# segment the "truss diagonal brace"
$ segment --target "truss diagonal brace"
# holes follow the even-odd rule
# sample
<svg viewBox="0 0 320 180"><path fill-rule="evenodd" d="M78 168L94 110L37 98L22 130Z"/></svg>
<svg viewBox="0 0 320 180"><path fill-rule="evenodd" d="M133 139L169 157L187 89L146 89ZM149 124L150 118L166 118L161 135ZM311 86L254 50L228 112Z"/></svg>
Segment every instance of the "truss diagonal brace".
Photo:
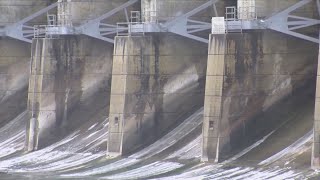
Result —
<svg viewBox="0 0 320 180"><path fill-rule="evenodd" d="M82 33L81 34L87 35L98 39L99 39L112 43L114 43L114 40L110 38L106 37L103 36L105 28L100 28L101 21L109 18L115 14L123 10L126 12L126 8L138 2L138 0L129 0L129 1L116 8L112 10L93 20L90 20L88 23L84 24L77 28L77 31ZM114 27L110 27L108 30L108 34L115 34L117 33L117 29L116 26Z"/></svg>
<svg viewBox="0 0 320 180"><path fill-rule="evenodd" d="M312 2L314 0L301 0L301 1L297 3L283 11L269 18L265 21L266 25L267 28L273 30L293 36L313 42L318 43L319 43L319 39L299 33L292 31L294 30L320 24L320 19L314 19L295 16L290 15L290 12L291 13L299 8L300 8L307 4ZM320 16L320 0L316 0L318 8L319 14ZM293 20L289 21L290 18L296 20Z"/></svg>
<svg viewBox="0 0 320 180"><path fill-rule="evenodd" d="M33 42L29 39L25 37L27 36L24 35L23 27L29 27L24 25L24 24L41 15L56 7L58 3L54 3L49 6L45 8L44 8L37 12L25 18L14 24L6 26L3 30L3 36L6 36L23 41L30 43ZM30 33L26 33L28 34L27 37L31 36L30 35ZM0 31L1 33L1 29Z"/></svg>
<svg viewBox="0 0 320 180"><path fill-rule="evenodd" d="M216 5L214 4L220 0L211 0L190 11L181 16L178 17L164 24L165 28L167 28L169 33L170 32L171 32L185 37L199 41L204 43L208 43L208 39L207 39L191 34L193 32L197 32L211 29L211 24L206 22L197 21L191 20L189 18L194 15L211 6ZM195 25L189 25L188 27L188 22L194 22L197 24ZM199 25L202 25L197 27L199 28L193 28Z"/></svg>

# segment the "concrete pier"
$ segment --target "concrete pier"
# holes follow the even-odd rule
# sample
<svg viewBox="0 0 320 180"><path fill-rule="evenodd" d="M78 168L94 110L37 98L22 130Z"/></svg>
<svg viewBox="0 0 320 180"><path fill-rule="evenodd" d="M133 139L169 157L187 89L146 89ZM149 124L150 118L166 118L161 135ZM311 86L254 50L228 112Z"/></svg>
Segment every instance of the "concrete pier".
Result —
<svg viewBox="0 0 320 180"><path fill-rule="evenodd" d="M182 37L169 34L164 34L159 36L131 37L116 37L113 64L111 96L110 104L108 154L112 156L125 155L152 142L166 133L175 127L189 115L199 109L203 104L204 82L206 67L206 45L202 43L190 40L187 40Z"/></svg>
<svg viewBox="0 0 320 180"><path fill-rule="evenodd" d="M282 100L314 78L316 73L317 45L310 42L304 41L273 32L251 32L242 34L212 35L210 37L207 73L204 112L203 137L203 152L202 161L210 161L219 162L229 157L263 135L281 122L276 122L272 119L257 122L256 117L262 116L268 109Z"/></svg>
<svg viewBox="0 0 320 180"><path fill-rule="evenodd" d="M110 106L109 125L108 155L112 156L116 156L123 153L127 153L137 148L137 142L150 141L150 139L154 139L154 134L150 135L147 135L147 131L156 131L155 125L158 123L154 118L155 111L161 111L162 102L158 100L158 94L150 94L158 92L152 92L152 86L155 86L159 88L159 82L156 76L158 75L156 64L159 59L155 53L155 48L152 37L117 37L115 45L113 63L112 82ZM148 102L154 98L153 102ZM147 96L154 96L150 98Z"/></svg>
<svg viewBox="0 0 320 180"><path fill-rule="evenodd" d="M319 45L318 66L317 72L316 91L315 105L314 120L314 132L312 154L312 159L311 163L312 168L316 169L320 169L320 43ZM319 33L319 39L320 37L320 31Z"/></svg>
<svg viewBox="0 0 320 180"><path fill-rule="evenodd" d="M109 113L110 91L111 81L112 55L113 45L103 41L83 36L61 36L57 39L35 39L32 44L32 70L29 85L28 107L29 113L29 122L27 136L27 149L30 151L44 147L56 141L82 125L80 124L90 121L101 109L105 109L105 116ZM128 1L125 0L112 0L107 3L97 0L79 1L61 0L57 10L59 24L69 26L77 26L90 20L95 19ZM124 14L112 16L112 20L106 21L109 23L122 21L126 18Z"/></svg>
<svg viewBox="0 0 320 180"><path fill-rule="evenodd" d="M35 150L49 145L89 120L93 117L98 110L106 107L109 101L109 97L111 76L111 47L104 42L81 36L67 36L61 39L34 39L32 45L32 52L31 73L29 81L28 106L29 116L30 120L27 135L27 146L29 151Z"/></svg>
<svg viewBox="0 0 320 180"><path fill-rule="evenodd" d="M222 144L230 144L222 141L228 141L230 137L222 137L220 133L220 129L225 122L221 122L223 101L223 88L225 75L226 41L226 35L224 34L222 35L211 35L210 38L211 40L209 44L207 71L206 86L204 108L205 106L204 113L203 129L202 158L203 161L208 161L209 158L215 160L216 156L218 156L220 151L227 152L230 150L226 150L219 145Z"/></svg>

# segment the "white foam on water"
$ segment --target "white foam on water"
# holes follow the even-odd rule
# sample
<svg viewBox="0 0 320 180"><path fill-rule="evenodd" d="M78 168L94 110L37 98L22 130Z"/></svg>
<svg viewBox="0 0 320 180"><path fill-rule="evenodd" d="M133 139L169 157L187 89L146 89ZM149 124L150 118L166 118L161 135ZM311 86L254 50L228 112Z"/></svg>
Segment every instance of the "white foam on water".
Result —
<svg viewBox="0 0 320 180"><path fill-rule="evenodd" d="M59 146L63 144L66 144L78 136L77 133L74 133L64 140L50 146L41 150L40 150L33 152L17 157L12 158L5 160L0 163L0 169L2 169L9 170L13 172L18 171L13 167L17 166L21 166L20 165L25 163L30 164L35 164L41 162L49 161L54 158L58 156L59 158L62 155L52 150Z"/></svg>
<svg viewBox="0 0 320 180"><path fill-rule="evenodd" d="M308 149L308 147L304 146L304 145L312 140L313 136L313 132L311 131L305 135L292 144L281 151L270 157L265 160L261 161L258 165L263 166L268 165L277 161L282 158L286 156L291 156L291 155L307 151Z"/></svg>
<svg viewBox="0 0 320 180"><path fill-rule="evenodd" d="M202 135L199 135L199 136L184 147L170 154L166 159L176 158L181 159L185 159L200 158L201 154L201 143Z"/></svg>
<svg viewBox="0 0 320 180"><path fill-rule="evenodd" d="M21 132L12 137L1 143L0 144L0 158L3 158L11 155L19 151L23 150L24 146L24 141L25 133L26 132L22 131ZM0 161L0 165L1 167L1 163Z"/></svg>
<svg viewBox="0 0 320 180"><path fill-rule="evenodd" d="M136 153L128 157L112 163L113 164L109 164L82 172L62 175L62 176L67 177L78 177L95 175L102 174L121 169L126 168L151 157L161 152L170 147L176 143L200 125L202 121L203 108L201 108L172 131L151 145ZM180 132L185 132L184 134Z"/></svg>
<svg viewBox="0 0 320 180"><path fill-rule="evenodd" d="M107 176L101 179L115 179L119 180L124 179L140 179L158 175L169 172L175 170L184 166L183 164L172 162L157 162L150 164L136 169L130 170L125 172L110 176Z"/></svg>

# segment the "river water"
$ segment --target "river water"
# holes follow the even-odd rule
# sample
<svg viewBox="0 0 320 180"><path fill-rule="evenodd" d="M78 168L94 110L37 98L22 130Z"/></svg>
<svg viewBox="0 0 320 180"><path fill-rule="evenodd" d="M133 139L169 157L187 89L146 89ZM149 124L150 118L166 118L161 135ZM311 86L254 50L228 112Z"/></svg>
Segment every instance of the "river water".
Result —
<svg viewBox="0 0 320 180"><path fill-rule="evenodd" d="M23 151L25 139L25 129L27 120L27 111L23 112L0 129L0 179L74 179L201 179L231 179L235 180L246 179L318 179L318 173L310 169L310 162L312 143L313 107L312 99L307 101L303 107L293 106L278 118L285 118L284 123L278 125L275 129L251 144L246 148L220 164L207 164L200 162L201 150L201 131L203 108L196 111L180 125L163 137L152 144L129 156L115 159L107 159L106 154L106 149L108 130L108 118L103 116L89 121L59 141L43 149L28 154Z"/></svg>

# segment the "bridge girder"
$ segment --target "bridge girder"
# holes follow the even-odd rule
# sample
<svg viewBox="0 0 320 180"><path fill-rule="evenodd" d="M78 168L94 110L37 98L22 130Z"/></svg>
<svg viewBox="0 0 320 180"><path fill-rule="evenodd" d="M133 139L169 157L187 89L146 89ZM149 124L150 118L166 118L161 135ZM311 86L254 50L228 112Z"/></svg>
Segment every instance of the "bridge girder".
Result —
<svg viewBox="0 0 320 180"><path fill-rule="evenodd" d="M114 43L113 36L116 36L119 31L130 31L130 33L147 33L168 32L180 35L185 37L191 39L205 43L209 40L194 34L195 33L212 29L212 23L202 21L192 20L191 17L200 12L212 6L213 6L215 16L218 16L215 4L220 0L211 0L188 12L164 23L142 22L131 24L127 8L138 2L140 0L129 0L129 1L95 19L89 21L77 27L50 27L49 30L53 28L55 29L47 32L56 35L76 34L77 35L82 34L106 41L110 43ZM276 14L266 19L244 20L227 21L227 29L231 29L235 27L239 27L239 22L242 30L269 29L302 39L317 43L319 43L319 38L306 35L295 31L299 29L309 27L320 24L320 0L301 0L287 9ZM25 18L18 22L0 29L0 36L6 36L30 43L32 38L34 38L34 27L27 25L28 22L52 9L57 7L58 3L57 2ZM291 13L300 8L314 1L316 1L319 17L318 19L316 19L291 15ZM103 22L117 13L123 11L128 25L119 30L119 25L115 24L108 24ZM133 28L136 27L143 27L141 28Z"/></svg>

